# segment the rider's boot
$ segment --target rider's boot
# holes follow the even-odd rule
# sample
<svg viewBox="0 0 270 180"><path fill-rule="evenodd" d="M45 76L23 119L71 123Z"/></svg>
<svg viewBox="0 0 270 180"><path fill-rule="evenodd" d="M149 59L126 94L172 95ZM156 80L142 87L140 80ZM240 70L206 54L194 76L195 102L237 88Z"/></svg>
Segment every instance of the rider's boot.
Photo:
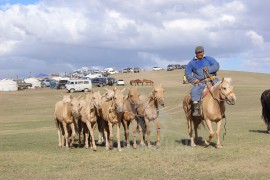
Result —
<svg viewBox="0 0 270 180"><path fill-rule="evenodd" d="M192 116L201 116L200 102L196 101L193 101L192 104Z"/></svg>

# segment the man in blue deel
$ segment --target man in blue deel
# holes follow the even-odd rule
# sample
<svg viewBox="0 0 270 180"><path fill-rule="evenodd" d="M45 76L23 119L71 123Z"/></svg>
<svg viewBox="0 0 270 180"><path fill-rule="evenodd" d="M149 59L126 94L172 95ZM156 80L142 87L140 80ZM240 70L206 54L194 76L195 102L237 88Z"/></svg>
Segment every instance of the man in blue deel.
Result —
<svg viewBox="0 0 270 180"><path fill-rule="evenodd" d="M219 64L213 57L207 56L204 55L204 47L202 46L197 46L195 49L195 53L196 55L187 65L185 69L185 75L189 83L193 84L194 85L191 90L192 110L192 116L201 116L201 112L200 108L202 91L203 91L207 83L211 82L214 83L218 82L219 80L220 79L216 78L216 74L219 69Z"/></svg>

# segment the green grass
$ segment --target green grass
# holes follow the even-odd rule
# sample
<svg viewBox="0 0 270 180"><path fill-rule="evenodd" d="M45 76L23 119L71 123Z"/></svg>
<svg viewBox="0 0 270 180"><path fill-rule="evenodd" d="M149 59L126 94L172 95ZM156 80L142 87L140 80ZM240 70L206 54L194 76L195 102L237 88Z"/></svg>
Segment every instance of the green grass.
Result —
<svg viewBox="0 0 270 180"><path fill-rule="evenodd" d="M206 148L202 145L193 148L187 145L189 139L185 117L182 107L183 96L189 92L191 85L181 85L183 70L176 70L171 72L164 71L156 72L145 72L134 74L119 74L114 77L123 78L129 88L129 80L140 78L152 79L157 83L162 83L166 92L166 108L161 110L159 119L161 127L161 149L141 147L134 149L123 148L123 152L119 152L115 149L109 151L99 145L96 153L89 149L79 148L66 149L57 147L57 134L53 119L54 102L60 100L65 91L61 90L40 89L15 92L0 92L0 163L0 179L266 179L270 178L269 134L261 133L267 129L261 119L260 95L264 90L270 88L267 79L270 79L270 74L262 74L226 71L221 71L218 77L232 77L237 99L236 106L226 106L227 125L226 123L227 134L222 139L223 149L216 149L213 145ZM143 94L148 94L153 88L149 86L139 86L138 90ZM201 127L198 134L204 139L208 136L208 130ZM152 122L151 139L154 143L156 135L154 125ZM104 92L104 88L95 87L95 89ZM121 139L123 140L123 130L121 126ZM222 127L222 135L224 132L224 121ZM212 141L214 146L216 141L215 137ZM75 93L76 96L82 93Z"/></svg>

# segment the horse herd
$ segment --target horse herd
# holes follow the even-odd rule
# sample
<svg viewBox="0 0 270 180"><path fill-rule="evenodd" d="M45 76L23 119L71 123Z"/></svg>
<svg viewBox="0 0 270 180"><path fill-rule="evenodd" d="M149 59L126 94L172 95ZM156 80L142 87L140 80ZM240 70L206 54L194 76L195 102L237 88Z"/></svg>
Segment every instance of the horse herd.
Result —
<svg viewBox="0 0 270 180"><path fill-rule="evenodd" d="M102 96L99 91L95 92L86 93L82 96L74 97L71 95L64 95L63 99L55 104L55 120L58 133L59 146L62 147L66 146L67 148L74 145L74 139L77 133L79 136L79 145L82 145L82 133L84 136L84 144L85 148L91 147L94 151L97 149L95 143L94 130L97 125L99 133L98 143L102 143L105 138L106 149L113 149L113 126L116 125L117 150L121 152L120 137L120 126L123 125L124 129L125 141L128 147L130 147L129 134L129 127L132 123L133 144L133 148L137 147L136 135L139 131L141 147L145 145L145 133L147 137L147 146L151 148L150 137L150 122L154 121L156 129L156 146L160 148L160 127L158 119L159 115L159 105L164 106L164 90L161 84L155 86L148 96L142 95L138 92L137 88L128 89L128 94L124 96L125 89L122 90L115 88L111 90L107 89ZM236 102L236 96L231 82L231 78L224 78L214 85L207 85L202 96L202 116L198 117L192 116L190 94L186 95L183 101L183 108L186 116L191 146L196 146L199 139L198 132L199 125L206 123L209 131L209 135L204 144L208 146L212 138L216 135L217 137L216 148L221 148L220 137L220 130L222 121L225 117L225 103L233 106ZM270 90L267 90L261 94L262 117L269 128L267 130L270 134ZM217 130L214 132L212 125L213 122L217 124ZM193 135L193 128L195 132L195 138ZM71 144L68 142L71 137ZM89 144L88 139L92 139Z"/></svg>
<svg viewBox="0 0 270 180"><path fill-rule="evenodd" d="M99 91L86 93L82 96L74 97L71 95L64 95L63 99L59 101L55 104L55 111L54 115L58 134L58 143L59 147L69 147L74 145L74 140L77 133L79 136L79 145L82 145L82 133L84 137L84 144L85 148L89 148L89 144L95 152L97 148L95 143L94 130L97 125L99 132L98 143L102 143L103 139L105 139L105 145L107 149L113 149L113 126L116 125L116 129L117 147L118 151L121 151L120 139L120 125L123 124L125 135L125 140L128 147L130 146L129 135L129 127L132 123L133 140L133 147L137 148L136 137L137 130L140 134L140 145L144 146L144 135L146 132L147 138L147 146L151 147L150 138L150 121L154 121L157 133L156 146L160 147L160 128L158 120L159 110L159 105L164 106L164 90L161 83L153 88L152 92L147 96L141 95L136 88L129 89L127 96L124 96L125 89L122 90L115 88L111 90L107 89L105 93L102 96ZM88 139L92 139L90 143L88 141Z"/></svg>
<svg viewBox="0 0 270 180"><path fill-rule="evenodd" d="M143 87L144 83L146 85L152 85L153 86L154 85L154 81L146 79L140 80L141 79L138 79L134 80L130 80L130 85L134 86L132 85L139 86L141 84Z"/></svg>

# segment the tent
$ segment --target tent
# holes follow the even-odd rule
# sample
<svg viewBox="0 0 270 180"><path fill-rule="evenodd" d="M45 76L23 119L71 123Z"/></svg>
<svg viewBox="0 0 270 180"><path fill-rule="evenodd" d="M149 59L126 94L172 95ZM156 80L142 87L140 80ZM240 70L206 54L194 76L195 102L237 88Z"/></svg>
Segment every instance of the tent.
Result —
<svg viewBox="0 0 270 180"><path fill-rule="evenodd" d="M38 79L34 78L28 78L23 80L27 83L31 83L33 88L40 88L41 87L41 83Z"/></svg>
<svg viewBox="0 0 270 180"><path fill-rule="evenodd" d="M17 82L13 81L14 80L2 79L4 80L0 80L0 91L18 91L18 87Z"/></svg>

